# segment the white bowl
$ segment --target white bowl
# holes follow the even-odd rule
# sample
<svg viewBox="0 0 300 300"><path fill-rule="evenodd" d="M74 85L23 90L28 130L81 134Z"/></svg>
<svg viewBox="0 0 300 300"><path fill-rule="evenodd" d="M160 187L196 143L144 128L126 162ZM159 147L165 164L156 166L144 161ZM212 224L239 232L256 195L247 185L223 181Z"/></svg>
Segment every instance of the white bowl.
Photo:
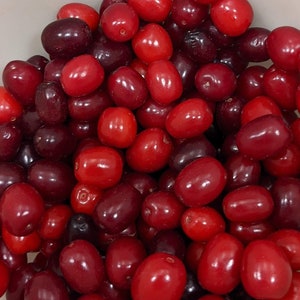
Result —
<svg viewBox="0 0 300 300"><path fill-rule="evenodd" d="M47 55L41 46L40 37L42 29L55 18L58 8L64 4L73 1L67 0L0 0L0 36L2 37L0 49L0 68L1 74L4 67L10 60L19 59L27 60L31 56L36 54ZM271 29L278 26L285 25L295 26L300 28L300 22L299 13L300 5L299 0L249 0L253 7L255 16L253 25L265 27ZM101 2L100 0L84 0L83 2L90 5L98 10ZM0 77L0 85L2 84L1 75Z"/></svg>

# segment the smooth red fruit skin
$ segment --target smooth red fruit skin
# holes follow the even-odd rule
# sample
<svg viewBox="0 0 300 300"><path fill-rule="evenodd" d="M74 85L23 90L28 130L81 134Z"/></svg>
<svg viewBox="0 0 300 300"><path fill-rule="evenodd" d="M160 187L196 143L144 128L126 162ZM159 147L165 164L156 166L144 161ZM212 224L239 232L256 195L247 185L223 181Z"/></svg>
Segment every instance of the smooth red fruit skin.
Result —
<svg viewBox="0 0 300 300"><path fill-rule="evenodd" d="M237 86L236 81L236 77L233 70L226 65L222 63L208 63L200 66L195 75L195 86L198 91L200 95L203 99L215 102L223 101L227 99L232 96Z"/></svg>
<svg viewBox="0 0 300 300"><path fill-rule="evenodd" d="M131 40L139 28L139 19L137 14L133 7L125 3L113 3L106 8L103 12L100 19L100 25L105 35L110 39L117 42L125 42Z"/></svg>
<svg viewBox="0 0 300 300"><path fill-rule="evenodd" d="M172 141L168 134L163 129L157 128L150 128L144 130L139 133L131 146L127 149L126 154L126 160L129 166L134 170L140 172L152 173L161 169L167 165L170 156L172 151L173 147Z"/></svg>
<svg viewBox="0 0 300 300"><path fill-rule="evenodd" d="M165 20L169 14L170 11L172 6L172 1L170 0L145 0L142 2L138 0L127 0L128 4L132 6L139 16L139 17L145 21L159 23Z"/></svg>
<svg viewBox="0 0 300 300"><path fill-rule="evenodd" d="M182 215L181 220L181 227L184 232L188 237L194 241L199 242L206 242L210 240L215 235L221 232L225 232L225 220L219 212L213 208L208 206L204 206L202 207L197 207L187 208Z"/></svg>
<svg viewBox="0 0 300 300"><path fill-rule="evenodd" d="M280 229L286 228L299 230L300 226L300 202L298 201L300 193L300 178L294 177L278 177L273 183L271 187L271 191L275 205L274 210L272 217L272 221L275 226Z"/></svg>
<svg viewBox="0 0 300 300"><path fill-rule="evenodd" d="M144 103L144 104L137 109L135 113L138 123L144 128L158 127L159 128L165 129L165 122L167 115L172 108L173 108L175 104L174 102L169 105L162 105L153 100L150 96Z"/></svg>
<svg viewBox="0 0 300 300"><path fill-rule="evenodd" d="M93 214L93 218L94 222L98 227L104 231L109 234L119 234L135 222L140 212L140 208L142 203L142 199L141 195L135 188L128 184L123 182L118 183L120 184L115 185L111 188L104 191L102 198L96 206Z"/></svg>
<svg viewBox="0 0 300 300"><path fill-rule="evenodd" d="M282 118L274 115L266 115L255 119L249 122L241 128L238 132L236 136L236 141L238 148L241 153L250 157L254 159L261 160L266 158L271 157L279 153L288 145L291 140L291 134L290 130L287 126Z"/></svg>
<svg viewBox="0 0 300 300"><path fill-rule="evenodd" d="M7 289L9 284L10 276L10 272L7 266L3 260L0 260L0 279L1 277L0 286L0 297L3 296Z"/></svg>
<svg viewBox="0 0 300 300"><path fill-rule="evenodd" d="M127 236L129 237L121 237L116 240L110 244L108 248L106 253L105 264L107 275L111 283L115 285L117 288L124 289L130 289L132 278L137 268L144 259L146 258L147 254L143 244L141 241L133 237Z"/></svg>
<svg viewBox="0 0 300 300"><path fill-rule="evenodd" d="M29 280L25 286L24 295L24 300L39 299L47 299L68 300L69 296L67 289L63 280L57 275L51 271L41 271L43 272L38 272Z"/></svg>
<svg viewBox="0 0 300 300"><path fill-rule="evenodd" d="M300 290L300 273L296 271L297 272L293 272L293 277L291 286L288 292L281 300L299 300Z"/></svg>
<svg viewBox="0 0 300 300"><path fill-rule="evenodd" d="M180 103L173 108L167 115L165 123L166 129L170 135L177 139L186 138L190 138L194 137L199 136L205 132L211 125L213 120L213 115L210 108L207 103L207 102L202 99L198 98L190 98Z"/></svg>
<svg viewBox="0 0 300 300"><path fill-rule="evenodd" d="M257 185L248 185L236 189L226 194L224 198L222 203L223 207L223 211L226 217L230 220L236 222L255 222L263 220L268 218L273 212L274 204L271 194L267 189L261 186Z"/></svg>
<svg viewBox="0 0 300 300"><path fill-rule="evenodd" d="M241 263L244 247L242 243L238 239L227 233L219 233L209 240L204 249L199 261L197 272L198 283L205 289L212 293L220 295L231 292L240 282L240 271Z"/></svg>
<svg viewBox="0 0 300 300"><path fill-rule="evenodd" d="M96 206L100 200L103 192L99 187L91 185L89 185L81 183L77 183L74 187L71 193L70 202L72 209L75 213L83 213L85 214L92 215Z"/></svg>
<svg viewBox="0 0 300 300"><path fill-rule="evenodd" d="M142 76L135 70L128 66L122 66L113 71L108 77L107 81L107 85L108 93L111 98L113 102L116 106L126 107L131 110L134 110L140 107L146 100L148 96L148 91L147 87L146 82Z"/></svg>
<svg viewBox="0 0 300 300"><path fill-rule="evenodd" d="M39 159L30 164L28 170L28 182L37 189L42 196L44 200L47 204L51 204L62 203L68 198L75 182L75 179L73 175L73 170L71 166L62 160Z"/></svg>
<svg viewBox="0 0 300 300"><path fill-rule="evenodd" d="M93 56L89 54L83 54L73 58L67 62L64 66L62 70L60 81L64 90L66 94L70 96L77 97L83 96L91 93L95 91L102 83L104 79L104 69L97 59Z"/></svg>
<svg viewBox="0 0 300 300"><path fill-rule="evenodd" d="M146 79L147 86L151 96L153 100L162 105L168 105L178 99L182 94L183 90L183 86L181 78L179 73L174 65L171 61L167 60L157 60L150 63L147 70Z"/></svg>
<svg viewBox="0 0 300 300"><path fill-rule="evenodd" d="M99 140L105 145L106 145L118 148L126 148L130 146L133 142L136 136L137 130L137 122L134 115L132 111L127 108L123 107L111 107L104 110L100 116L98 120L97 128L98 136Z"/></svg>
<svg viewBox="0 0 300 300"><path fill-rule="evenodd" d="M206 5L201 5L192 0L193 1L187 0L175 0L172 5L171 12L171 19L180 27L186 30L191 30L197 28L197 26L200 26L203 21L208 17L208 6Z"/></svg>
<svg viewBox="0 0 300 300"><path fill-rule="evenodd" d="M13 96L2 86L0 86L0 124L2 124L13 121L20 117L22 115L23 109L21 103L16 100L14 96Z"/></svg>
<svg viewBox="0 0 300 300"><path fill-rule="evenodd" d="M12 234L5 229L5 227L2 227L2 238L8 249L11 253L19 255L26 254L31 252L35 252L39 250L41 245L41 238L37 231L33 231L32 233L28 234L25 236L16 236Z"/></svg>
<svg viewBox="0 0 300 300"><path fill-rule="evenodd" d="M253 20L254 13L251 4L246 0L220 0L212 4L210 11L210 15L215 26L222 32L230 36L238 36L244 33L248 29L251 24Z"/></svg>
<svg viewBox="0 0 300 300"><path fill-rule="evenodd" d="M246 247L243 254L241 269L241 281L246 291L251 297L261 299L280 299L286 295L292 283L292 270L288 260L283 250L272 241L268 240L257 240L249 243Z"/></svg>
<svg viewBox="0 0 300 300"><path fill-rule="evenodd" d="M38 231L41 237L45 240L55 240L60 239L63 235L66 228L68 222L73 212L69 206L65 204L57 204L59 205L54 205L48 208L45 212L41 220Z"/></svg>
<svg viewBox="0 0 300 300"><path fill-rule="evenodd" d="M235 153L230 155L227 159L224 164L228 176L226 186L226 191L230 191L243 186L253 184L259 184L261 173L261 165L260 161L254 160L239 153Z"/></svg>
<svg viewBox="0 0 300 300"><path fill-rule="evenodd" d="M292 111L296 109L297 88L299 81L297 72L286 71L274 65L273 65L267 69L264 74L263 81L263 89L265 94L274 100L281 109L284 110Z"/></svg>
<svg viewBox="0 0 300 300"><path fill-rule="evenodd" d="M207 156L208 157L202 157L195 160L183 168L179 173L175 180L174 190L176 194L179 198L186 206L193 207L202 206L207 204L211 202L217 198L223 190L226 184L227 175L225 170L221 163L215 158Z"/></svg>
<svg viewBox="0 0 300 300"><path fill-rule="evenodd" d="M291 71L297 71L298 67L298 58L300 51L300 31L296 28L289 26L281 26L272 30L267 39L266 44L267 50L272 61L276 66L284 70Z"/></svg>
<svg viewBox="0 0 300 300"><path fill-rule="evenodd" d="M271 158L265 159L263 162L263 166L267 173L275 177L288 176L293 177L297 177L300 173L300 148L296 145L292 143L291 143L277 156L275 156Z"/></svg>
<svg viewBox="0 0 300 300"><path fill-rule="evenodd" d="M90 45L92 41L92 34L91 30L86 22L78 18L66 18L55 20L47 25L43 30L41 34L41 41L42 45L46 52L50 55L52 59L59 58L63 58L68 59L85 53L87 49Z"/></svg>
<svg viewBox="0 0 300 300"><path fill-rule="evenodd" d="M95 185L102 189L111 187L118 183L121 178L123 169L123 161L121 155L114 149L109 147L103 146L96 146L84 150L77 155L75 160L74 169L74 173L78 181L87 184Z"/></svg>
<svg viewBox="0 0 300 300"><path fill-rule="evenodd" d="M296 271L300 269L300 233L298 230L292 229L279 229L268 236L268 240L269 239L276 243L278 246L282 247L291 265L292 269Z"/></svg>
<svg viewBox="0 0 300 300"><path fill-rule="evenodd" d="M132 300L151 300L155 299L174 300L180 300L183 294L187 277L186 271L184 265L180 259L173 255L162 253L157 253L151 254L140 264L135 273L132 280L131 290Z"/></svg>
<svg viewBox="0 0 300 300"><path fill-rule="evenodd" d="M99 15L97 11L92 7L86 4L82 3L68 3L60 7L59 11L57 13L57 19L70 18L78 18L86 22L89 26L92 31L93 31L97 29L99 24Z"/></svg>
<svg viewBox="0 0 300 300"><path fill-rule="evenodd" d="M276 103L270 97L264 96L258 96L245 103L244 105L241 112L241 124L242 126L249 122L250 121L256 118L264 115L271 114L279 116L283 116L280 109Z"/></svg>
<svg viewBox="0 0 300 300"><path fill-rule="evenodd" d="M161 25L153 23L148 23L140 29L135 35L132 40L132 47L137 57L146 63L150 63L159 60L166 60L170 59L173 53L173 47L171 39L168 33Z"/></svg>
<svg viewBox="0 0 300 300"><path fill-rule="evenodd" d="M148 195L144 200L142 204L141 213L140 213L144 221L150 226L154 227L159 230L168 230L176 228L179 226L181 216L185 209L184 205L179 200L174 193L169 192L165 191L157 191Z"/></svg>
<svg viewBox="0 0 300 300"><path fill-rule="evenodd" d="M31 233L36 230L39 224L44 212L45 208L44 200L35 188L29 184L24 182L16 183L9 186L3 193L0 199L0 216L2 225L11 233L18 236L23 236Z"/></svg>
<svg viewBox="0 0 300 300"><path fill-rule="evenodd" d="M269 235L275 231L275 228L272 223L269 219L265 220L256 222L230 222L229 227L229 233L231 234L240 240L245 245L254 240L263 239L267 238Z"/></svg>
<svg viewBox="0 0 300 300"><path fill-rule="evenodd" d="M248 67L239 75L239 76L237 80L237 85L236 94L237 96L242 98L246 101L248 101L254 98L263 94L263 80L264 74L267 70L266 67L259 65L252 65Z"/></svg>
<svg viewBox="0 0 300 300"><path fill-rule="evenodd" d="M195 242L193 241L189 243L186 249L185 258L185 263L187 267L188 268L194 273L192 274L196 274L197 272L198 263L206 244L206 242Z"/></svg>
<svg viewBox="0 0 300 300"><path fill-rule="evenodd" d="M4 261L7 267L12 271L18 269L18 268L27 264L27 254L16 254L12 252L11 251L7 246L5 241L4 240L2 236L0 239L0 260Z"/></svg>
<svg viewBox="0 0 300 300"><path fill-rule="evenodd" d="M2 76L3 83L5 88L24 106L34 105L34 99L35 91L38 85L42 82L43 78L42 72L41 72L35 67L31 64L25 61L17 60L13 60L6 65L3 71Z"/></svg>
<svg viewBox="0 0 300 300"><path fill-rule="evenodd" d="M82 294L93 293L98 289L104 278L104 264L102 258L96 247L88 241L79 239L72 242L68 245L63 248L59 256L59 265L64 277L70 286L76 291Z"/></svg>

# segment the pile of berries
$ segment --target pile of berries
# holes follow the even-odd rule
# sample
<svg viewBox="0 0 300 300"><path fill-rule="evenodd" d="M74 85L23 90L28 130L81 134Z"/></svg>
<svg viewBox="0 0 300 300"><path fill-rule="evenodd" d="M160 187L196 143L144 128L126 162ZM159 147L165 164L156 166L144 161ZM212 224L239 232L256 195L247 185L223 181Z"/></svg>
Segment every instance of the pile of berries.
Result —
<svg viewBox="0 0 300 300"><path fill-rule="evenodd" d="M70 300L209 300L268 299L297 300L300 294L300 42L300 30L290 26L282 26L272 30L252 26L253 10L248 0L102 0L98 9L83 3L70 3L58 8L57 18L41 30L41 42L48 56L36 54L26 60L9 61L2 72L3 85L0 90L0 294L8 300ZM34 253L33 261L29 259L29 253Z"/></svg>

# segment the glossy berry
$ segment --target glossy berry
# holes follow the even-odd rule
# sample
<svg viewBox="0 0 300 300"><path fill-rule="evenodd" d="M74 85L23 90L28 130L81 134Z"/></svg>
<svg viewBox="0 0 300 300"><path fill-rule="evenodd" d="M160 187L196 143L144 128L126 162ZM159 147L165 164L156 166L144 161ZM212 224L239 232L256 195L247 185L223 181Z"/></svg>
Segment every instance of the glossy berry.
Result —
<svg viewBox="0 0 300 300"><path fill-rule="evenodd" d="M104 70L102 66L96 58L91 55L87 54L83 54L72 59L65 64L62 70L61 76L60 80L63 88L66 94L70 96L83 96L93 92L101 85L104 79Z"/></svg>
<svg viewBox="0 0 300 300"><path fill-rule="evenodd" d="M41 35L41 39L42 45L46 52L53 58L64 58L68 59L82 54L86 51L92 40L92 33L90 28L86 22L78 18L65 18L57 20L50 23L42 30Z"/></svg>
<svg viewBox="0 0 300 300"><path fill-rule="evenodd" d="M208 6L199 4L194 1L186 0L182 1L174 0L172 6L171 13L171 17L175 23L186 30L190 30L195 28L201 24L203 20L207 17L208 13Z"/></svg>
<svg viewBox="0 0 300 300"><path fill-rule="evenodd" d="M297 199L300 192L299 183L299 178L289 177L278 177L274 182L271 188L271 191L274 202L274 212L272 218L273 223L277 228L281 228L298 229L299 223L298 204Z"/></svg>
<svg viewBox="0 0 300 300"><path fill-rule="evenodd" d="M159 230L164 230L173 229L179 226L182 213L183 213L185 208L176 196L172 193L164 191L157 191L147 196L144 200L142 204L141 211L141 215L144 220L148 225L156 228Z"/></svg>
<svg viewBox="0 0 300 300"><path fill-rule="evenodd" d="M175 184L174 188L176 194L182 202L186 205L191 207L195 207L205 205L211 202L217 198L220 194L225 186L227 177L226 172L224 168L220 162L216 159L212 157L206 156L208 157L202 157L195 160L183 168L179 173L175 180Z"/></svg>
<svg viewBox="0 0 300 300"><path fill-rule="evenodd" d="M263 164L264 168L270 175L278 177L283 176L292 177L296 177L300 172L300 150L298 146L292 143L290 143L280 154L271 158L264 160Z"/></svg>
<svg viewBox="0 0 300 300"><path fill-rule="evenodd" d="M124 107L112 107L106 109L101 115L98 121L98 135L99 139L103 144L114 147L119 148L126 148L130 146L133 142L136 136L137 132L137 123L134 115L131 110Z"/></svg>
<svg viewBox="0 0 300 300"><path fill-rule="evenodd" d="M129 109L134 110L140 107L146 100L148 96L148 91L146 83L143 77L135 70L130 67L126 66L122 66L118 68L113 72L109 76L107 82L108 88L108 92L110 96L114 103L118 106L126 107Z"/></svg>
<svg viewBox="0 0 300 300"><path fill-rule="evenodd" d="M228 98L232 95L236 88L236 78L234 72L230 68L223 64L219 63L208 63L208 64L201 66L198 70L195 76L195 86L199 92L200 96L207 100L214 101L222 101Z"/></svg>
<svg viewBox="0 0 300 300"><path fill-rule="evenodd" d="M224 214L229 220L237 222L255 222L263 220L268 218L273 212L274 204L271 194L267 189L261 186L255 185L247 185L236 189L226 194L222 202Z"/></svg>
<svg viewBox="0 0 300 300"><path fill-rule="evenodd" d="M103 11L100 20L100 24L103 31L106 36L111 40L119 42L123 42L131 40L138 30L139 28L139 19L137 14L135 10L131 6L126 3L113 3Z"/></svg>
<svg viewBox="0 0 300 300"><path fill-rule="evenodd" d="M248 28L251 24L253 19L253 10L251 4L246 0L238 1L240 0L221 0L216 2L212 4L210 14L213 22L220 31L230 36L238 36L244 33Z"/></svg>
<svg viewBox="0 0 300 300"><path fill-rule="evenodd" d="M88 241L78 239L69 244L63 248L60 254L59 259L59 265L64 276L69 285L76 291L80 293L85 294L94 292L98 289L104 278L104 264L101 256L97 249ZM81 276L76 275L81 273Z"/></svg>
<svg viewBox="0 0 300 300"><path fill-rule="evenodd" d="M237 133L236 138L237 145L241 153L245 154L254 159L258 159L258 160L273 156L277 154L285 148L289 143L291 139L291 134L289 129L284 122L282 118L274 115L266 115L255 119L243 126Z"/></svg>
<svg viewBox="0 0 300 300"><path fill-rule="evenodd" d="M52 203L52 204L64 202L68 197L75 183L72 167L62 160L58 161L47 159L39 159L29 166L28 173L28 182L39 191L43 198L46 203Z"/></svg>
<svg viewBox="0 0 300 300"><path fill-rule="evenodd" d="M142 202L142 198L140 193L136 189L130 185L122 182L106 190L103 194L102 199L100 200L95 208L93 215L93 219L96 225L101 229L108 233L113 234L118 234L127 228L136 221L140 211Z"/></svg>
<svg viewBox="0 0 300 300"><path fill-rule="evenodd" d="M92 214L97 204L101 198L102 194L102 189L96 186L87 184L79 183L77 183L74 187L71 193L70 197L70 203L72 208L74 212L79 213L84 213L90 215Z"/></svg>
<svg viewBox="0 0 300 300"><path fill-rule="evenodd" d="M0 165L0 195L2 195L5 189L11 185L18 182L22 182L26 180L26 174L25 170L20 164L12 162L1 162Z"/></svg>
<svg viewBox="0 0 300 300"><path fill-rule="evenodd" d="M237 42L238 46L238 50L241 56L246 60L250 62L260 62L268 60L269 56L266 45L266 41L270 33L269 29L258 27L252 27L248 28L244 34L238 38Z"/></svg>
<svg viewBox="0 0 300 300"><path fill-rule="evenodd" d="M36 90L35 97L35 108L37 113L41 120L47 124L58 124L63 123L66 119L68 115L68 109L67 98L63 90L59 84L53 81L49 82L44 82L39 85Z"/></svg>
<svg viewBox="0 0 300 300"><path fill-rule="evenodd" d="M249 243L244 252L243 255L241 267L241 279L245 289L250 296L255 298L259 297L270 298L280 298L285 296L289 289L292 281L292 270L288 261L282 249L273 242L269 240L258 240Z"/></svg>
<svg viewBox="0 0 300 300"><path fill-rule="evenodd" d="M186 235L191 239L196 242L206 242L210 240L215 235L221 232L225 232L225 221L221 214L215 209L208 206L204 206L200 207L195 207L187 208L182 215L181 220L181 226Z"/></svg>
<svg viewBox="0 0 300 300"><path fill-rule="evenodd" d="M204 249L199 261L197 272L197 277L199 282L202 287L212 293L219 294L225 294L230 292L235 289L240 281L240 271L243 252L244 248L242 244L238 239L227 233L219 233L209 240Z"/></svg>
<svg viewBox="0 0 300 300"><path fill-rule="evenodd" d="M85 184L97 185L101 188L108 188L113 186L118 183L121 178L123 167L123 162L119 152L112 148L104 146L96 146L84 150L78 154L75 160L74 173L77 179L81 182Z"/></svg>
<svg viewBox="0 0 300 300"><path fill-rule="evenodd" d="M166 20L166 19L170 12L172 5L172 1L170 0L158 0L160 1L152 0L147 0L142 3L138 0L127 0L128 4L133 7L135 11L136 11L139 17L145 21L150 22L155 22L159 23Z"/></svg>
<svg viewBox="0 0 300 300"><path fill-rule="evenodd" d="M42 238L46 240L57 240L61 238L66 228L67 223L71 217L72 213L71 209L67 205L63 204L57 204L59 205L54 205L46 210L41 220L39 227L39 233Z"/></svg>
<svg viewBox="0 0 300 300"><path fill-rule="evenodd" d="M135 273L132 280L131 293L134 300L160 299L162 297L166 300L179 300L183 294L186 282L186 271L182 261L175 256L164 253L156 253L151 255L150 255L140 264Z"/></svg>
<svg viewBox="0 0 300 300"><path fill-rule="evenodd" d="M6 189L2 195L0 202L0 214L2 226L6 228L11 234L19 236L24 236L31 233L36 230L43 215L44 211L44 200L38 192L34 187L24 182L20 182L11 185Z"/></svg>
<svg viewBox="0 0 300 300"><path fill-rule="evenodd" d="M99 17L100 19L98 12L92 7L86 4L82 3L68 3L66 4L61 6L57 13L57 19L70 18L78 18L86 22L89 26L92 31L96 30L99 24Z"/></svg>
<svg viewBox="0 0 300 300"><path fill-rule="evenodd" d="M2 74L2 78L4 86L7 90L10 93L24 106L28 106L34 104L34 99L35 91L38 85L42 82L43 78L42 71L41 73L38 69L28 62L20 60L13 60L8 63L5 67Z"/></svg>
<svg viewBox="0 0 300 300"><path fill-rule="evenodd" d="M295 73L286 71L274 65L273 65L264 73L263 84L263 88L264 92L276 102L281 109L292 110L296 109L296 92L298 84L298 79Z"/></svg>
<svg viewBox="0 0 300 300"><path fill-rule="evenodd" d="M168 114L166 118L166 129L171 136L178 139L191 138L202 135L211 125L213 120L213 115L207 103L203 99L197 98L190 98L180 103L173 108Z"/></svg>
<svg viewBox="0 0 300 300"><path fill-rule="evenodd" d="M13 121L20 117L22 114L22 105L3 87L0 87L0 124L3 124L8 122Z"/></svg>
<svg viewBox="0 0 300 300"><path fill-rule="evenodd" d="M276 102L273 101L272 98L265 96L257 96L249 101L243 106L240 117L241 117L241 125L244 125L250 121L258 117L265 115L271 114L279 116L282 116L282 113Z"/></svg>
<svg viewBox="0 0 300 300"><path fill-rule="evenodd" d="M163 129L157 128L150 128L144 130L139 133L134 141L131 146L127 149L126 154L126 160L129 166L134 170L139 172L143 172L152 173L160 170L167 165L173 146L172 141L168 134Z"/></svg>
<svg viewBox="0 0 300 300"><path fill-rule="evenodd" d="M163 105L167 105L177 100L182 94L183 90L183 86L182 81L180 75L175 67L173 63L168 60L157 60L150 63L147 70L146 79L147 86L152 99L158 103Z"/></svg>
<svg viewBox="0 0 300 300"><path fill-rule="evenodd" d="M26 254L31 252L35 252L39 251L41 244L41 240L40 236L37 231L33 231L30 233L24 236L17 236L12 234L3 227L2 228L2 236L3 240L7 247L10 252L17 255L21 255Z"/></svg>
<svg viewBox="0 0 300 300"><path fill-rule="evenodd" d="M173 52L173 47L171 39L168 33L161 25L153 23L149 23L144 26L140 28L132 40L132 45L134 52L138 58L147 63L153 62L159 60L163 60L168 59L172 56Z"/></svg>
<svg viewBox="0 0 300 300"><path fill-rule="evenodd" d="M43 297L48 298L54 298L60 300L69 298L67 289L63 280L59 276L54 273L50 271L44 271L34 274L33 276L26 286L24 290L24 299L28 300L30 299L39 297L41 289L43 292Z"/></svg>
<svg viewBox="0 0 300 300"><path fill-rule="evenodd" d="M113 284L118 288L123 289L130 289L131 285L132 278L137 268L142 262L146 257L146 251L141 241L135 238L131 237L120 237L109 245L106 255L105 264L106 271L110 281Z"/></svg>
<svg viewBox="0 0 300 300"><path fill-rule="evenodd" d="M291 26L280 26L280 27L273 29L269 35L266 41L266 45L268 53L270 57L276 66L284 70L291 71L296 71L298 68L298 56L300 49L299 47L300 33L298 29Z"/></svg>

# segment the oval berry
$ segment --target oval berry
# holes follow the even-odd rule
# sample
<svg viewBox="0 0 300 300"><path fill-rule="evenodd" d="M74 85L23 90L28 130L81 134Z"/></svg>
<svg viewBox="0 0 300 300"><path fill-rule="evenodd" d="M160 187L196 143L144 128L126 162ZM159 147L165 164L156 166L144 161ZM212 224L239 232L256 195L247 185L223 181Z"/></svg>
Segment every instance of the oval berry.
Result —
<svg viewBox="0 0 300 300"><path fill-rule="evenodd" d="M178 196L185 205L192 207L205 205L211 202L217 198L221 193L225 187L227 175L225 170L221 163L215 158L207 156L208 157L202 157L195 160L186 166L181 170L176 178L174 187L176 195Z"/></svg>

